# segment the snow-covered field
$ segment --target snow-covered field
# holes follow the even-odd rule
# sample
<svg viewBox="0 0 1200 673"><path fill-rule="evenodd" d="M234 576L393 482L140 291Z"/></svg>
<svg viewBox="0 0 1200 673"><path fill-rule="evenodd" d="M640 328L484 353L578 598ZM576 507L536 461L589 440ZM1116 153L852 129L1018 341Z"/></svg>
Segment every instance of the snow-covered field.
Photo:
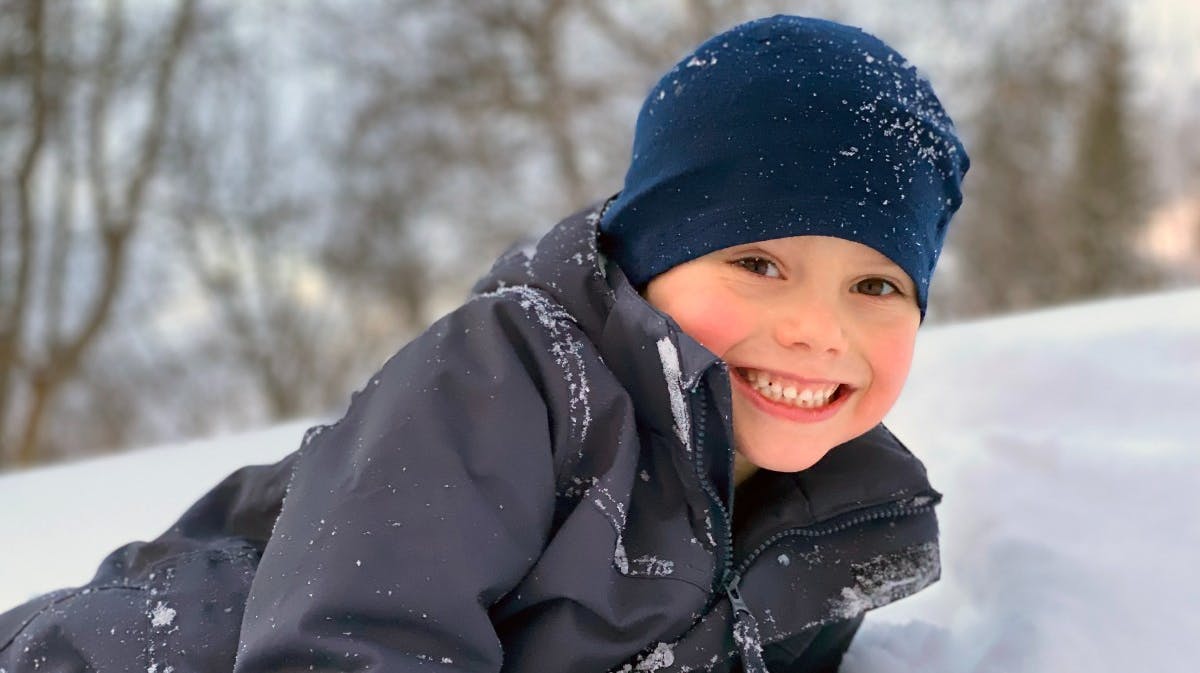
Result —
<svg viewBox="0 0 1200 673"><path fill-rule="evenodd" d="M1200 446L1191 430L1200 408L1200 290L1186 290L924 330L907 390L888 420L890 428L927 462L934 485L943 491L943 580L919 595L872 613L848 654L843 672L1071 672L1196 671L1200 650ZM168 447L0 478L0 611L46 589L85 582L101 556L126 540L153 537L222 475L244 463L273 461L296 447L307 422L240 436Z"/></svg>
<svg viewBox="0 0 1200 673"><path fill-rule="evenodd" d="M938 513L942 524L943 580L923 593L873 613L848 654L842 671L1005 672L1195 672L1200 666L1200 452L1196 422L1200 407L1200 291L1190 290L1078 306L932 330L918 337L918 352L909 386L888 421L891 429L927 462L933 484L946 494Z"/></svg>

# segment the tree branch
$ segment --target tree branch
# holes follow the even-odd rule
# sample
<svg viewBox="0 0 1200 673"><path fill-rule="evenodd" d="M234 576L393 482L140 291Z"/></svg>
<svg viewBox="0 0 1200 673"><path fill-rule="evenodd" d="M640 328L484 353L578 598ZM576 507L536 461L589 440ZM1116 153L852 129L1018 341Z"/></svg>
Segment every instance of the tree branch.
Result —
<svg viewBox="0 0 1200 673"><path fill-rule="evenodd" d="M108 35L98 87L91 111L89 168L93 182L104 263L99 293L89 307L78 331L68 338L56 338L49 349L47 357L33 374L35 398L27 414L20 444L17 448L17 461L21 464L31 463L37 454L38 437L45 413L64 380L79 369L83 356L108 322L128 269L129 242L140 220L146 188L155 171L170 110L170 90L180 57L194 21L196 0L181 0L172 23L172 29L155 72L150 115L147 128L143 136L134 174L127 185L122 213L117 214L108 196L103 147L107 107L115 79L115 66L123 36L120 1L112 0L108 6Z"/></svg>
<svg viewBox="0 0 1200 673"><path fill-rule="evenodd" d="M26 28L31 40L30 69L30 135L23 152L17 175L18 227L18 261L13 293L6 306L0 304L0 459L6 455L7 420L10 412L9 407L13 389L18 382L14 374L22 365L24 324L29 303L30 285L35 247L35 216L33 210L33 177L41 160L50 105L46 85L46 41L44 21L44 2L32 2L27 5Z"/></svg>

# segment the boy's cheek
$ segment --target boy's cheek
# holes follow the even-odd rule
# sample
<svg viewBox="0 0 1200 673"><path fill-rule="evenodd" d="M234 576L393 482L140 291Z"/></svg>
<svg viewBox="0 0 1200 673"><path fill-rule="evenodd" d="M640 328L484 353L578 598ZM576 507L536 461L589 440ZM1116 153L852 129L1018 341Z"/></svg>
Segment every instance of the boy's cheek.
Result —
<svg viewBox="0 0 1200 673"><path fill-rule="evenodd" d="M897 338L879 348L875 359L879 364L881 369L885 370L889 378L897 378L902 379L906 378L911 365L913 354L913 341L901 338Z"/></svg>
<svg viewBox="0 0 1200 673"><path fill-rule="evenodd" d="M732 347L743 339L752 318L746 310L737 308L730 302L711 297L694 300L682 316L671 315L683 330L719 357L723 358Z"/></svg>
<svg viewBox="0 0 1200 673"><path fill-rule="evenodd" d="M884 414L891 407L899 396L910 372L915 347L915 335L901 332L880 341L874 345L871 361L873 366L873 385L877 388L886 408L881 410Z"/></svg>

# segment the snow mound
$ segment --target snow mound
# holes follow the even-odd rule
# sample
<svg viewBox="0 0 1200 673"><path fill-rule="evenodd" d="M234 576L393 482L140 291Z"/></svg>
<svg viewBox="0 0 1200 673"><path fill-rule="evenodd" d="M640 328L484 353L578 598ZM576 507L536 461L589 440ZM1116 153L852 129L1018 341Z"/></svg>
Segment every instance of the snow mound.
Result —
<svg viewBox="0 0 1200 673"><path fill-rule="evenodd" d="M1200 463L1192 420L1200 398L1200 291L1190 290L1094 303L932 329L920 336L909 385L887 422L893 431L927 462L933 484L946 494L941 507L943 574L941 581L918 595L869 614L841 669L850 673L921 671L928 673L972 671L1041 672L1195 671L1200 652L1195 635L1200 633L1200 584L1193 579L1200 559Z"/></svg>

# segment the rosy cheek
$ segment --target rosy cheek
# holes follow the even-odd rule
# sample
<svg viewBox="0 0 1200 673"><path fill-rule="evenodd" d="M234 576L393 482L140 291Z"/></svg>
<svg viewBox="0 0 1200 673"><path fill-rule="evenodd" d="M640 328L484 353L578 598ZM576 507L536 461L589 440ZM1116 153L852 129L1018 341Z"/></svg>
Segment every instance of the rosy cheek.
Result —
<svg viewBox="0 0 1200 673"><path fill-rule="evenodd" d="M679 316L673 316L683 329L686 332L719 357L724 357L731 348L745 337L752 319L746 309L736 307L734 302L721 300L717 297L709 297L692 302L688 310Z"/></svg>
<svg viewBox="0 0 1200 673"><path fill-rule="evenodd" d="M893 402L899 395L907 378L911 365L915 341L915 331L900 330L879 339L872 346L871 360L875 382L881 392Z"/></svg>

